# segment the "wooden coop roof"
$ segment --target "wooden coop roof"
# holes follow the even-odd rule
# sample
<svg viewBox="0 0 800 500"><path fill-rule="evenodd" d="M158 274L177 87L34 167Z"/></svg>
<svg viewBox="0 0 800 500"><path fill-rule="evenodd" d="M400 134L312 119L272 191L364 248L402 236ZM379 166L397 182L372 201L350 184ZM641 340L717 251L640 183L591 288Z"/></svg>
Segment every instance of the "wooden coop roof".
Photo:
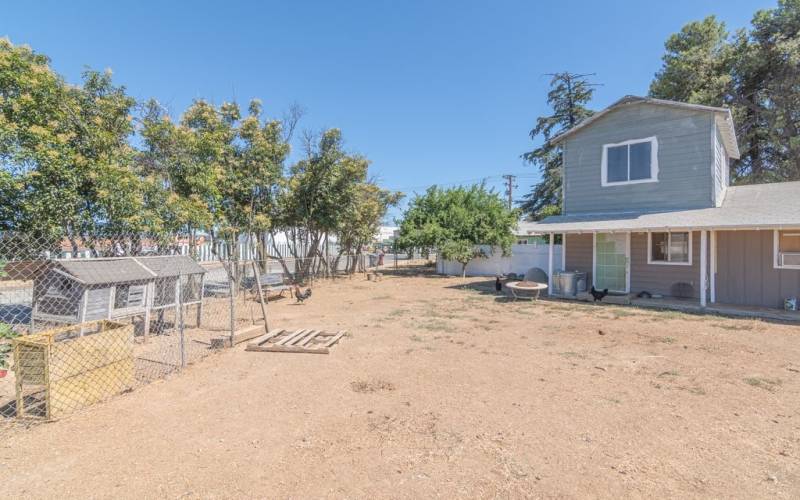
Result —
<svg viewBox="0 0 800 500"><path fill-rule="evenodd" d="M128 257L88 259L64 259L55 261L56 268L83 284L90 285L139 281L146 281L161 277L172 277L182 275L206 273L206 270L191 258L187 256Z"/></svg>
<svg viewBox="0 0 800 500"><path fill-rule="evenodd" d="M94 259L72 259L58 260L55 266L81 283L88 285L125 282L151 280L157 275L144 266L136 258L128 257L124 258Z"/></svg>
<svg viewBox="0 0 800 500"><path fill-rule="evenodd" d="M206 269L199 265L195 260L187 256L178 255L174 256L158 256L138 257L137 260L143 265L151 271L158 277L172 277L182 275L206 273Z"/></svg>

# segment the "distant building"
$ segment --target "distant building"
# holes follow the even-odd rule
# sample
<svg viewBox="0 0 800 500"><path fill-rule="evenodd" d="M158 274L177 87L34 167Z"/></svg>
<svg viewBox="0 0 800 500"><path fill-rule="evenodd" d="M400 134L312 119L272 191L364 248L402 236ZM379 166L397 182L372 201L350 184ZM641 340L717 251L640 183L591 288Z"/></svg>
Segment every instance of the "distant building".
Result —
<svg viewBox="0 0 800 500"><path fill-rule="evenodd" d="M397 226L380 226L377 234L376 235L376 241L383 243L387 243L392 241L398 237L400 228Z"/></svg>

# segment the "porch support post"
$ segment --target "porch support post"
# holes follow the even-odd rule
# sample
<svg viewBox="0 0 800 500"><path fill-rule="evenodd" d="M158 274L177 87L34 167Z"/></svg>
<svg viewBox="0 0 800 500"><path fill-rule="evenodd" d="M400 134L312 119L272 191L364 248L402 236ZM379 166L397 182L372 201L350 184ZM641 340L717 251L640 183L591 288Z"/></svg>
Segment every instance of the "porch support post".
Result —
<svg viewBox="0 0 800 500"><path fill-rule="evenodd" d="M566 233L562 233L561 259L561 270L566 271Z"/></svg>
<svg viewBox="0 0 800 500"><path fill-rule="evenodd" d="M548 266L548 294L551 295L552 294L553 280L554 254L554 233L549 233L549 243Z"/></svg>
<svg viewBox="0 0 800 500"><path fill-rule="evenodd" d="M717 262L717 232L711 229L710 234L710 303L716 303L716 284Z"/></svg>
<svg viewBox="0 0 800 500"><path fill-rule="evenodd" d="M707 303L707 278L708 274L707 269L707 255L708 251L707 238L707 230L701 231L700 252L700 303L701 307L706 307Z"/></svg>

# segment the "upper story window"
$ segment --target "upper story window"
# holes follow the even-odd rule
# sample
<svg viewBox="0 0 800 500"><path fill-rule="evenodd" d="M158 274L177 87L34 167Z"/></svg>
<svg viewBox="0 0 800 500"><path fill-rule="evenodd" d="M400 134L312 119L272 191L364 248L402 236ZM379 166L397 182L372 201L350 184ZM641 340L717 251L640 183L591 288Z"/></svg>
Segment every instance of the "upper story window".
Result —
<svg viewBox="0 0 800 500"><path fill-rule="evenodd" d="M800 230L775 230L775 267L779 268L800 269Z"/></svg>
<svg viewBox="0 0 800 500"><path fill-rule="evenodd" d="M657 154L658 146L657 137L652 137L627 141L619 143L603 145L601 181L602 186L608 186L652 182L658 182L658 167Z"/></svg>

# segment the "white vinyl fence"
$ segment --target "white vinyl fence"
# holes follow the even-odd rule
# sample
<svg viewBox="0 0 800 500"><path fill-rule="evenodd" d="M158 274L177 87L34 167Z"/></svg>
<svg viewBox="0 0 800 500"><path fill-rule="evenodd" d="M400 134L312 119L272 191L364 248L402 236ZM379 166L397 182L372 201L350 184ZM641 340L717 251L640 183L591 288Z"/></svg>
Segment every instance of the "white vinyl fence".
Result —
<svg viewBox="0 0 800 500"><path fill-rule="evenodd" d="M548 245L533 245L519 244L512 246L510 257L503 257L500 249L496 247L494 253L490 253L490 246L480 246L488 257L474 259L466 266L466 276L492 276L506 274L513 272L523 276L531 267L539 267L547 273L548 269L549 251ZM436 267L437 273L448 275L461 275L461 264L457 262L438 259ZM560 269L562 260L562 245L554 245L554 254L553 263L554 269Z"/></svg>

